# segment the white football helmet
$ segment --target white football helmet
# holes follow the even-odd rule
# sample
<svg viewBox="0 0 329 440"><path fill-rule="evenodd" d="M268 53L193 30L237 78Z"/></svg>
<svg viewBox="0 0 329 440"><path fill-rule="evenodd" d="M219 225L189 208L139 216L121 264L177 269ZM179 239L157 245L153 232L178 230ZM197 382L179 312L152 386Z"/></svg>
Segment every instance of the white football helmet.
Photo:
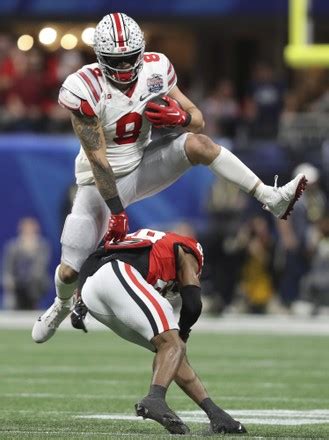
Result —
<svg viewBox="0 0 329 440"><path fill-rule="evenodd" d="M94 50L101 68L106 78L118 84L129 84L136 80L138 74L142 67L145 44L144 35L139 26L134 20L125 14L121 13L113 13L106 16L97 24L94 35Z"/></svg>

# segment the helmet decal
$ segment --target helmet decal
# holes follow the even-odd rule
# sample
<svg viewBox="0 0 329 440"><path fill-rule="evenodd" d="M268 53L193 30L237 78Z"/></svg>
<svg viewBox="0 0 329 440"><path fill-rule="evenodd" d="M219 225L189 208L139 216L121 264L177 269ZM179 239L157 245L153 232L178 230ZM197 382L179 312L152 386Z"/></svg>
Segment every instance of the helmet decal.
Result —
<svg viewBox="0 0 329 440"><path fill-rule="evenodd" d="M110 15L112 22L114 34L114 43L120 47L123 47L125 43L128 39L127 37L126 28L123 22L122 16L118 13L115 13Z"/></svg>

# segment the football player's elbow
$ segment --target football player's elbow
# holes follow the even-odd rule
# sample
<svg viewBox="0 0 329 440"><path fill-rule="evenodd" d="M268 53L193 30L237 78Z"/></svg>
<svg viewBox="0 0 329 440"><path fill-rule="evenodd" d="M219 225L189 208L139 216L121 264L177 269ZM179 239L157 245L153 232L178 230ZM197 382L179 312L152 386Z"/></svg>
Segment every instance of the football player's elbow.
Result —
<svg viewBox="0 0 329 440"><path fill-rule="evenodd" d="M201 133L202 133L204 128L205 124L202 113L198 110L197 110L194 116L193 118L192 116L192 126L190 131L191 131L196 134Z"/></svg>
<svg viewBox="0 0 329 440"><path fill-rule="evenodd" d="M201 121L198 133L202 133L204 129L205 125L205 122L202 116L201 117Z"/></svg>

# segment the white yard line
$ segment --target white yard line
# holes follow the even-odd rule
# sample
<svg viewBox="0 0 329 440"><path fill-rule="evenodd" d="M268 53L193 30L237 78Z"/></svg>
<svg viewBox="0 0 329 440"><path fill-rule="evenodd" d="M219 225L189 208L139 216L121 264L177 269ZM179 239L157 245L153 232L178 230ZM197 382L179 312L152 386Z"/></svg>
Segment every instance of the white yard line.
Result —
<svg viewBox="0 0 329 440"><path fill-rule="evenodd" d="M228 409L227 411L235 418L239 419L243 424L250 425L268 425L295 426L319 424L329 424L329 410L324 409L304 410L285 410L281 409L267 410L246 410ZM63 416L63 414L67 417L91 420L106 420L134 422L141 421L146 422L141 419L132 414L122 413L98 414L79 414L63 411L39 411L40 416L50 415L55 416ZM182 417L185 422L190 423L208 424L210 422L202 411L178 411L177 414ZM62 430L43 431L11 430L0 430L0 432L12 433L24 433L40 435L47 434L65 433L68 431L64 429ZM83 436L91 434L100 435L106 435L124 436L128 435L132 436L141 434L105 432L97 432L93 433L80 431L77 433L71 431L70 434L78 434ZM27 414L34 412L34 410L20 410L16 413ZM4 410L3 413L8 413L10 410ZM145 421L155 423L149 419ZM263 437L257 437L259 440Z"/></svg>
<svg viewBox="0 0 329 440"><path fill-rule="evenodd" d="M307 411L281 410L227 410L233 417L239 419L243 424L268 425L294 426L320 424L329 424L329 410L311 410ZM93 420L106 420L129 421L134 422L143 421L143 419L139 418L132 414L117 413L107 414L75 414L64 412L65 415L74 418ZM202 411L181 411L176 413L187 423L193 423L208 424L209 421ZM39 415L63 415L63 411L41 411ZM24 432L30 432L41 433L41 431L12 431L8 430L7 432L15 433ZM67 431L63 429L62 431L47 431L47 433L63 433ZM20 413L30 413L34 411L17 411ZM79 434L85 435L87 432L79 432ZM155 423L152 421L147 419L147 422Z"/></svg>
<svg viewBox="0 0 329 440"><path fill-rule="evenodd" d="M282 425L291 426L315 424L325 424L329 423L329 410L311 410L307 411L281 410L227 410L233 417L238 419L245 424L270 425ZM110 420L136 421L136 416L122 413L118 413L116 414L95 414L72 416L75 418L91 419ZM183 411L177 412L186 423L209 423L209 421L202 411Z"/></svg>

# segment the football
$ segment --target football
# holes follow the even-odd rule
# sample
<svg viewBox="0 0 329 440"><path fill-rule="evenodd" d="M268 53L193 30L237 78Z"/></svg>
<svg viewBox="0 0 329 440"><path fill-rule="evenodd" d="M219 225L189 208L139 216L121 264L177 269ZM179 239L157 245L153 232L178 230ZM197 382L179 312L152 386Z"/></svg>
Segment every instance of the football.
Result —
<svg viewBox="0 0 329 440"><path fill-rule="evenodd" d="M166 96L165 95L161 96L158 96L154 98L147 102L152 102L158 105L163 106L163 107L168 106L168 102L166 102L163 98L163 96Z"/></svg>

